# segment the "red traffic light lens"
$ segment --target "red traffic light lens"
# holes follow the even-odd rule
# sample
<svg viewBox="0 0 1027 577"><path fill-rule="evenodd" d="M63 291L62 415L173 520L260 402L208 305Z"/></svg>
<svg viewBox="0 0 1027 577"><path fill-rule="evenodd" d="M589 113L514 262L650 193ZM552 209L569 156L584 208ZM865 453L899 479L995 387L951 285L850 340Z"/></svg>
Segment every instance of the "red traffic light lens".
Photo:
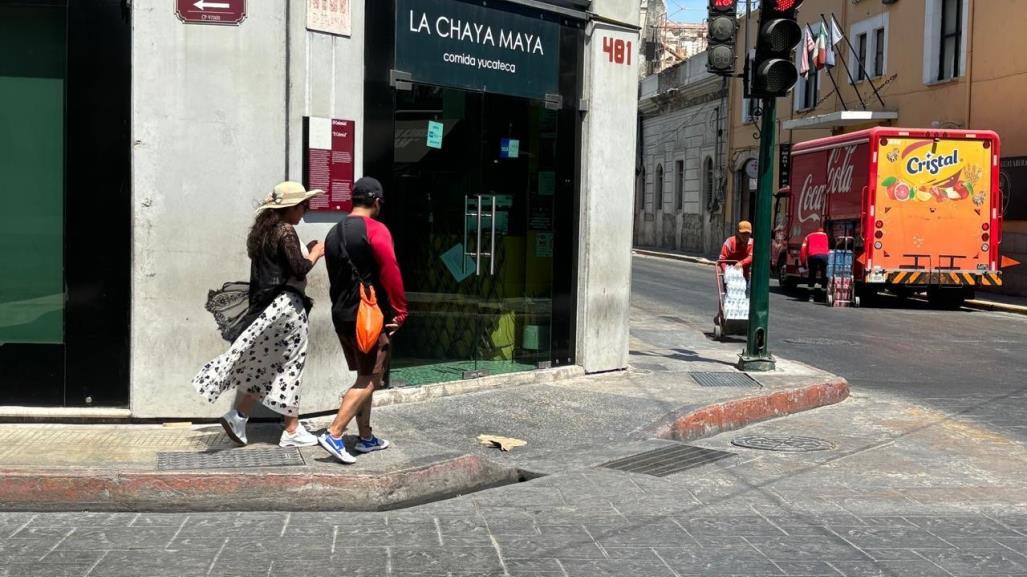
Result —
<svg viewBox="0 0 1027 577"><path fill-rule="evenodd" d="M736 0L712 0L712 4L714 8L725 9L734 7Z"/></svg>
<svg viewBox="0 0 1027 577"><path fill-rule="evenodd" d="M774 0L774 9L778 11L783 11L790 10L797 7L801 0Z"/></svg>

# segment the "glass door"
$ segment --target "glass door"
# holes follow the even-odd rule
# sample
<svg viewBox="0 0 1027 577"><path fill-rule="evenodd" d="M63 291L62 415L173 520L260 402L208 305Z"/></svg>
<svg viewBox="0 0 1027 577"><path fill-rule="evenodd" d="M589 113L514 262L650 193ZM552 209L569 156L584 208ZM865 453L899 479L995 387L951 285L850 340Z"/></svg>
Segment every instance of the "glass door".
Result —
<svg viewBox="0 0 1027 577"><path fill-rule="evenodd" d="M387 195L386 219L392 229L410 303L410 318L396 340L391 382L394 386L415 385L533 369L549 365L552 306L553 199L555 184L556 116L530 100L415 84L413 90L396 92L393 192Z"/></svg>

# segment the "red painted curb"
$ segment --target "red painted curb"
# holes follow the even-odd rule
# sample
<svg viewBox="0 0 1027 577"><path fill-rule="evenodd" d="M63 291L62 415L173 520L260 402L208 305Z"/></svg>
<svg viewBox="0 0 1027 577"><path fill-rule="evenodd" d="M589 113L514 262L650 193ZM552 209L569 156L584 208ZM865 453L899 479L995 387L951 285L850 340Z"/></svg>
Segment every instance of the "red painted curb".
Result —
<svg viewBox="0 0 1027 577"><path fill-rule="evenodd" d="M472 454L458 457L420 467L380 475L348 472L343 469L339 473L225 472L101 472L85 469L58 472L20 469L0 470L0 511L66 511L70 510L123 511L190 511L319 510L375 511L412 505L519 481L518 470L499 466Z"/></svg>
<svg viewBox="0 0 1027 577"><path fill-rule="evenodd" d="M836 378L825 382L794 389L774 392L768 394L737 399L703 407L673 418L669 424L665 424L653 431L657 437L683 441L689 441L744 427L754 423L837 403L847 398L849 394L849 387L846 379Z"/></svg>

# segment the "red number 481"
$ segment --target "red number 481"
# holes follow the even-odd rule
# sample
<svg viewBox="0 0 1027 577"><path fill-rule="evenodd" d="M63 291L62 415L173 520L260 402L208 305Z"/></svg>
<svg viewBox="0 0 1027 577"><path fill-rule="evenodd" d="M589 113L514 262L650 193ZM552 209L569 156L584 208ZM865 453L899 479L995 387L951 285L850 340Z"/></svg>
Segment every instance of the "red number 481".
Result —
<svg viewBox="0 0 1027 577"><path fill-rule="evenodd" d="M631 65L632 61L632 42L619 39L615 40L609 37L603 37L603 51L608 54L609 61L621 64Z"/></svg>

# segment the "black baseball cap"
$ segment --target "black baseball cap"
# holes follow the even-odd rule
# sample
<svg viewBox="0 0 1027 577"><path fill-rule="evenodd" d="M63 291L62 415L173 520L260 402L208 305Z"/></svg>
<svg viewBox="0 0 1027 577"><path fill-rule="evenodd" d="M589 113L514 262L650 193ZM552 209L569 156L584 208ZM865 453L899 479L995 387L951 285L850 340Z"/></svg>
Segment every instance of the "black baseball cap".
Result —
<svg viewBox="0 0 1027 577"><path fill-rule="evenodd" d="M352 192L352 198L357 199L384 200L384 192L381 184L376 178L364 176L355 182Z"/></svg>

